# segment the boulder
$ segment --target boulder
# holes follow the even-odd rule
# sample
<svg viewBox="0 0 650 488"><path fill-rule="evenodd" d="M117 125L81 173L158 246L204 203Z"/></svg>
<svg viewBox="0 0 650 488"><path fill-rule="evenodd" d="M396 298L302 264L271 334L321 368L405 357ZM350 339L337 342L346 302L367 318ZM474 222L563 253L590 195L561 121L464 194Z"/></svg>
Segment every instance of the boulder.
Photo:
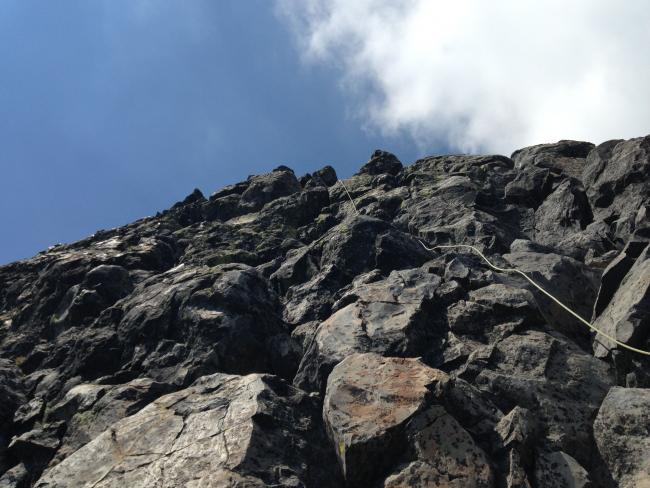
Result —
<svg viewBox="0 0 650 488"><path fill-rule="evenodd" d="M322 168L316 171L312 175L313 179L318 180L325 184L328 187L335 185L337 183L338 179L336 172L332 166L327 165Z"/></svg>
<svg viewBox="0 0 650 488"><path fill-rule="evenodd" d="M329 194L326 188L320 186L313 188L309 188L297 193L284 197L278 198L264 207L259 216L266 226L279 225L283 225L290 226L295 228L300 227L312 222L320 213L322 209L330 204Z"/></svg>
<svg viewBox="0 0 650 488"><path fill-rule="evenodd" d="M201 221L204 217L203 207L207 200L199 189L195 188L193 192L188 195L185 199L175 204L168 210L161 214L168 218L173 219L180 223L182 225L189 225Z"/></svg>
<svg viewBox="0 0 650 488"><path fill-rule="evenodd" d="M650 344L650 244L646 244L615 290L613 294L613 281L620 276L633 258L626 253L614 264L609 268L609 272L604 276L601 288L602 295L599 294L600 301L596 302L595 313L602 310L594 320L593 325L607 334L623 343L643 349L647 349ZM620 347L599 333L594 339L594 349L596 357L606 357L612 350L616 350ZM636 253L630 248L631 255ZM607 299L611 294L611 300Z"/></svg>
<svg viewBox="0 0 650 488"><path fill-rule="evenodd" d="M41 472L45 468L60 446L65 427L65 422L48 422L35 426L32 430L13 437L8 447L8 451L12 458L18 460L25 465L31 474L36 474Z"/></svg>
<svg viewBox="0 0 650 488"><path fill-rule="evenodd" d="M161 397L134 415L116 422L90 442L44 473L36 483L36 487L50 488L71 486L102 487L147 486L340 486L336 473L326 469L330 462L336 462L325 444L324 436L315 419L318 405L303 393L272 376L256 374L241 376L216 374L200 378L189 388Z"/></svg>
<svg viewBox="0 0 650 488"><path fill-rule="evenodd" d="M515 178L506 185L504 197L508 203L522 204L533 208L537 208L552 190L554 179L553 175L549 169L532 166L527 165L520 169Z"/></svg>
<svg viewBox="0 0 650 488"><path fill-rule="evenodd" d="M650 487L650 423L650 389L612 387L604 399L593 424L595 441L601 456L615 481L620 488L643 488Z"/></svg>
<svg viewBox="0 0 650 488"><path fill-rule="evenodd" d="M288 196L301 191L301 186L293 171L285 166L281 166L269 173L249 177L247 181L231 185L218 192L214 193L207 202L203 202L203 213L208 220L215 220L226 221L233 218L258 211L263 208L266 204L279 198Z"/></svg>
<svg viewBox="0 0 650 488"><path fill-rule="evenodd" d="M505 448L516 448L521 453L529 454L531 448L535 443L540 432L539 424L531 411L525 408L516 405L509 413L501 418L495 429L501 440L502 444Z"/></svg>
<svg viewBox="0 0 650 488"><path fill-rule="evenodd" d="M578 488L589 488L593 486L588 473L576 460L567 454L561 451L547 453L541 453L537 459L535 473L535 481L538 487L561 488L567 487Z"/></svg>
<svg viewBox="0 0 650 488"><path fill-rule="evenodd" d="M347 486L358 486L385 478L382 487L415 486L419 483L430 483L425 486L448 486L452 482L457 486L492 487L492 473L485 454L472 438L444 408L433 401L432 391L443 388L449 378L445 373L428 367L415 359L385 358L375 354L354 354L338 364L329 378L324 403L323 414L328 435L336 451Z"/></svg>
<svg viewBox="0 0 650 488"><path fill-rule="evenodd" d="M295 385L309 391L323 391L329 374L333 367L347 356L356 352L374 352L390 356L414 357L424 354L433 334L434 311L433 304L436 289L441 281L439 277L419 269L392 272L386 279L355 286L337 302L339 308L328 319L321 323L303 357L294 380Z"/></svg>
<svg viewBox="0 0 650 488"><path fill-rule="evenodd" d="M585 167L586 163L585 159L594 147L594 144L588 142L567 140L562 140L557 143L547 144L542 144L521 149L514 152L511 157L517 168L524 168L530 165L553 170L575 178L580 178Z"/></svg>
<svg viewBox="0 0 650 488"><path fill-rule="evenodd" d="M610 261L602 273L600 285L592 316L592 321L601 314L610 302L616 291L638 257L649 243L643 241L630 240L620 253L616 253L614 258Z"/></svg>
<svg viewBox="0 0 650 488"><path fill-rule="evenodd" d="M27 468L24 464L18 464L5 472L0 478L0 488L25 488L29 485L30 475Z"/></svg>
<svg viewBox="0 0 650 488"><path fill-rule="evenodd" d="M266 204L280 197L283 197L300 191L301 187L293 171L285 167L280 167L272 172L251 177L248 181L248 186L245 191L241 194L241 206L250 212L259 210Z"/></svg>
<svg viewBox="0 0 650 488"><path fill-rule="evenodd" d="M611 222L615 236L623 244L630 238L635 229L635 221L640 208L650 200L650 181L647 177L650 171L650 136L623 141L617 140L602 143L589 154L582 178L595 216Z"/></svg>
<svg viewBox="0 0 650 488"><path fill-rule="evenodd" d="M469 292L467 300L460 300L447 307L447 318L450 330L455 334L460 335L468 334L477 337L488 336L496 326L527 327L538 325L543 321L536 307L533 295L527 290L503 284L492 284Z"/></svg>
<svg viewBox="0 0 650 488"><path fill-rule="evenodd" d="M370 159L360 170L359 174L378 175L388 173L386 174L397 175L402 168L402 163L398 160L396 156L389 152L377 149L375 150Z"/></svg>

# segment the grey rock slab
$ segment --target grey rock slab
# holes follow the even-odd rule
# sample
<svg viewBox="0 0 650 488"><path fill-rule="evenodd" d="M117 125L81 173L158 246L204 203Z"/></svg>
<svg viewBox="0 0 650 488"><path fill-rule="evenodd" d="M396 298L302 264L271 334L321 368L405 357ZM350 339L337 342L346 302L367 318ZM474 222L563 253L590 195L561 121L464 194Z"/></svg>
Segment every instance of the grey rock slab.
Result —
<svg viewBox="0 0 650 488"><path fill-rule="evenodd" d="M514 267L525 273L544 289L574 311L584 319L589 320L596 297L598 285L598 273L577 260L569 257L551 253L522 251L506 254L502 257ZM540 312L551 327L570 337L587 337L590 332L588 328L534 287L522 279L522 285L531 291L535 297Z"/></svg>
<svg viewBox="0 0 650 488"><path fill-rule="evenodd" d="M650 245L646 245L645 249L640 254L621 282L607 305L593 323L594 327L599 328L622 343L647 349L650 342ZM599 333L594 340L594 349L596 357L606 357L612 349L620 349L620 347Z"/></svg>
<svg viewBox="0 0 650 488"><path fill-rule="evenodd" d="M99 435L112 425L124 418L134 414L156 398L170 390L169 385L158 383L147 378L140 378L121 385L107 385L81 384L68 391L62 401L47 411L45 416L49 420L67 420L66 432L61 441L61 446L50 465L57 463Z"/></svg>
<svg viewBox="0 0 650 488"><path fill-rule="evenodd" d="M328 451L323 449L322 434L314 420L315 406L306 395L274 377L254 374L242 377L217 374L200 378L192 387L159 398L136 414L118 421L93 440L44 473L35 487L117 487L238 486L238 482L248 486L337 486L336 471L326 474ZM322 470L315 461L323 462Z"/></svg>

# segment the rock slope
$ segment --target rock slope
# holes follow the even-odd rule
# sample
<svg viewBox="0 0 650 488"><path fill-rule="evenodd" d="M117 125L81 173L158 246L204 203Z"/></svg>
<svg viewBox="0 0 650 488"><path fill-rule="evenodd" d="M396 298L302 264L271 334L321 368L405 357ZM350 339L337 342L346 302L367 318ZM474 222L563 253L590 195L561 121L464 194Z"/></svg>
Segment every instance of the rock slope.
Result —
<svg viewBox="0 0 650 488"><path fill-rule="evenodd" d="M432 156L404 167L393 154L378 150L346 184L354 205L330 166L299 178L286 166L218 190L207 199L198 190L162 213L72 244L55 246L30 259L0 267L0 487L487 487L650 487L650 358L630 351L589 330L520 277L496 273L468 249L425 250L421 244L474 244L502 267L517 267L621 343L650 351L650 136L595 145L571 140L529 147L505 156Z"/></svg>

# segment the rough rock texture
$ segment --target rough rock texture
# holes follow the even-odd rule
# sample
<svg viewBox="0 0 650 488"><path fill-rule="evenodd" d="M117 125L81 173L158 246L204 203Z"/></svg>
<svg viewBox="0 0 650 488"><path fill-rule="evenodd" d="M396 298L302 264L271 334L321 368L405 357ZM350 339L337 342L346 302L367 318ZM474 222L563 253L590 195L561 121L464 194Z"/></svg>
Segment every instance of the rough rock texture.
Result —
<svg viewBox="0 0 650 488"><path fill-rule="evenodd" d="M286 165L221 189L206 198L199 190L157 215L65 245L56 245L32 258L0 267L0 487L264 487L581 487L602 488L650 486L649 427L650 360L592 332L518 275L498 273L467 248L426 249L422 246L474 244L500 267L517 267L604 332L625 345L650 350L650 137L598 144L570 141L528 147L506 156L431 156L405 166L393 155L379 149L343 187L331 165L299 177Z"/></svg>
<svg viewBox="0 0 650 488"><path fill-rule="evenodd" d="M650 327L650 243L648 243L618 285L615 292L607 304L604 299L600 304L604 308L593 324L611 336L624 343L632 345L642 343L647 340ZM596 345L596 355L600 357L606 355L610 350L620 348L607 338L599 335Z"/></svg>
<svg viewBox="0 0 650 488"><path fill-rule="evenodd" d="M595 438L598 448L612 475L622 488L646 488L650 486L650 390L646 389L613 387L609 392L602 404L594 423L594 430Z"/></svg>
<svg viewBox="0 0 650 488"><path fill-rule="evenodd" d="M349 485L358 486L368 483L394 468L395 473L386 478L384 486L412 486L426 482L435 487L453 482L459 486L492 487L492 474L485 452L476 445L471 436L435 399L434 390L443 388L450 378L443 372L428 367L416 359L400 358L387 358L372 354L352 354L337 365L329 376L324 402L323 414L329 437L336 448L343 475Z"/></svg>
<svg viewBox="0 0 650 488"><path fill-rule="evenodd" d="M337 486L337 479L328 472L327 461L334 456L326 447L319 424L313 420L318 414L317 404L304 393L294 389L278 378L255 374L241 377L218 373L201 378L190 387L154 400L139 412L114 423L64 460L46 471L37 483L37 487L93 486L98 487L147 486L173 487L184 486L296 486Z"/></svg>

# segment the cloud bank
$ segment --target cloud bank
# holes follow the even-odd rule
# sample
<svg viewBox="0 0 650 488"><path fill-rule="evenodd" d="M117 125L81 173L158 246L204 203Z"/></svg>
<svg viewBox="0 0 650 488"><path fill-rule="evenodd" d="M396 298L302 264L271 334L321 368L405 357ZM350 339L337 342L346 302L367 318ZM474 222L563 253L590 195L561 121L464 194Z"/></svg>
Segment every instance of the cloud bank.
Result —
<svg viewBox="0 0 650 488"><path fill-rule="evenodd" d="M367 126L389 136L407 132L422 149L445 146L461 152L509 152L522 146L568 138L600 142L613 138L634 137L650 133L650 64L647 57L650 50L650 3L644 0L571 0L448 0L277 0L277 11L294 33L304 60L309 63L325 63L340 69L342 85L357 103L353 110Z"/></svg>

